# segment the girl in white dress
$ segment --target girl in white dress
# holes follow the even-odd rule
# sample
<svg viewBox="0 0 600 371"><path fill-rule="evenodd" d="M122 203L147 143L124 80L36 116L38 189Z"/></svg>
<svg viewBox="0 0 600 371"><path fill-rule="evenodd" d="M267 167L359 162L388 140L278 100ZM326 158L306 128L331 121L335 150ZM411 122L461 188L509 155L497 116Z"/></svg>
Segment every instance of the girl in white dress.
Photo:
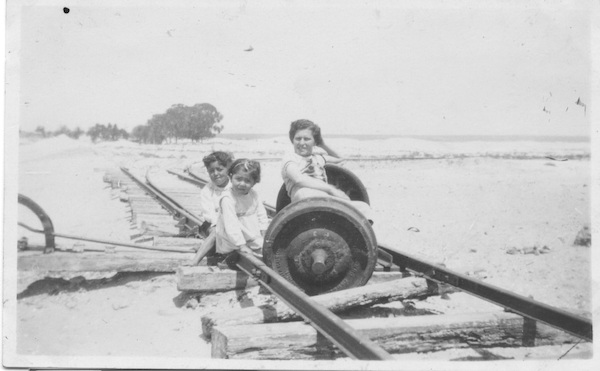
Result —
<svg viewBox="0 0 600 371"><path fill-rule="evenodd" d="M262 253L263 237L268 226L268 219L266 210L257 192L251 188L260 181L260 163L249 159L237 159L230 167L228 173L231 184L231 189L224 191L219 203L219 213L216 226L216 249L218 254L226 254L238 250L248 251L258 255Z"/></svg>

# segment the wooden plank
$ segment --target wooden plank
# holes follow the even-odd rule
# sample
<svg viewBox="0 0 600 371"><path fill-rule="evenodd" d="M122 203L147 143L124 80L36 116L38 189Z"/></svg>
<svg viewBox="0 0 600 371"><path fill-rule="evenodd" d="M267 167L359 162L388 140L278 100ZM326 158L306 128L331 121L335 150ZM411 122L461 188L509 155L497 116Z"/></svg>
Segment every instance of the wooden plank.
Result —
<svg viewBox="0 0 600 371"><path fill-rule="evenodd" d="M133 205L141 205L139 206L150 205L160 207L162 205L158 203L158 201L150 197L145 196L141 196L135 197L130 196L130 204Z"/></svg>
<svg viewBox="0 0 600 371"><path fill-rule="evenodd" d="M133 194L125 193L130 203L137 204L151 204L158 205L157 201L149 196L144 194Z"/></svg>
<svg viewBox="0 0 600 371"><path fill-rule="evenodd" d="M258 285L257 281L251 278L243 272L230 269L222 269L218 267L210 266L182 266L177 269L177 288L181 291L210 292L215 292L242 289Z"/></svg>
<svg viewBox="0 0 600 371"><path fill-rule="evenodd" d="M67 272L98 272L107 271L130 272L148 271L151 272L170 272L174 273L179 266L183 263L189 261L193 258L193 253L147 252L122 252L110 253L92 252L76 253L56 252L52 254L19 254L17 261L17 267L19 271ZM115 250L119 251L118 246Z"/></svg>
<svg viewBox="0 0 600 371"><path fill-rule="evenodd" d="M504 312L474 313L450 315L435 315L347 320L347 323L361 334L376 342L389 353L432 352L455 348L480 347L519 347L522 341L523 318L516 314ZM213 329L211 354L213 358L270 359L310 359L331 357L335 358L345 356L334 349L332 344L317 340L317 331L309 325L301 322L254 325L219 326ZM536 346L575 343L578 339L554 328L538 324L539 330L536 335Z"/></svg>
<svg viewBox="0 0 600 371"><path fill-rule="evenodd" d="M180 228L176 226L176 221L170 220L161 221L155 220L151 221L145 220L139 220L138 218L137 224L141 230L147 230L152 231L157 230L155 231L173 232L177 234Z"/></svg>
<svg viewBox="0 0 600 371"><path fill-rule="evenodd" d="M153 239L153 246L162 247L167 247L171 246L176 247L191 247L197 249L203 243L204 239L196 238L171 237L166 237L156 236Z"/></svg>
<svg viewBox="0 0 600 371"><path fill-rule="evenodd" d="M368 285L387 282L396 280L408 277L404 274L400 272L373 272L373 273L367 284Z"/></svg>
<svg viewBox="0 0 600 371"><path fill-rule="evenodd" d="M151 210L149 211L161 210L166 211L166 209L162 207L158 204L155 202L150 202L130 201L129 203L130 207L134 210Z"/></svg>
<svg viewBox="0 0 600 371"><path fill-rule="evenodd" d="M362 306L378 304L399 300L420 298L432 295L424 278L406 278L399 280L364 286L325 294L312 297L315 301L335 313ZM210 337L214 326L226 326L243 325L295 320L302 319L293 310L283 303L279 302L275 306L271 305L224 311L206 315L202 317L202 328L204 336ZM198 287L191 279L187 287ZM181 273L184 274L192 271L188 270Z"/></svg>
<svg viewBox="0 0 600 371"><path fill-rule="evenodd" d="M142 189L135 185L129 184L123 184L121 188L123 192L125 192L130 195L144 195L148 198L151 198L146 191Z"/></svg>
<svg viewBox="0 0 600 371"><path fill-rule="evenodd" d="M167 217L160 217L159 219L153 218L148 218L144 216L139 216L132 220L132 226L135 226L138 230L142 231L149 230L164 230L165 232L169 232L169 236L171 236L171 232L178 233L179 229L177 226L177 221L170 219Z"/></svg>
<svg viewBox="0 0 600 371"><path fill-rule="evenodd" d="M164 217L168 218L168 217L173 214L169 214L166 210L163 209L159 210L147 210L131 209L131 214L132 216L135 220L142 219L146 216L153 217Z"/></svg>
<svg viewBox="0 0 600 371"><path fill-rule="evenodd" d="M142 230L147 227L157 226L166 227L166 229L173 228L177 228L177 221L171 218L167 215L153 215L149 216L148 214L143 214L137 216L132 222L138 229Z"/></svg>
<svg viewBox="0 0 600 371"><path fill-rule="evenodd" d="M143 235L148 236L156 236L165 237L176 236L180 235L180 230L177 228L155 227L157 226L146 226L142 228L139 229Z"/></svg>
<svg viewBox="0 0 600 371"><path fill-rule="evenodd" d="M173 224L173 225L177 224L178 220L173 217L173 215L165 212L165 213L157 215L158 214L153 214L135 213L137 214L137 218L136 218L139 222L143 221L152 222L169 222Z"/></svg>
<svg viewBox="0 0 600 371"><path fill-rule="evenodd" d="M162 209L139 208L138 208L132 208L131 211L132 216L136 218L136 220L142 216L145 215L163 216L167 216L171 215L166 210Z"/></svg>

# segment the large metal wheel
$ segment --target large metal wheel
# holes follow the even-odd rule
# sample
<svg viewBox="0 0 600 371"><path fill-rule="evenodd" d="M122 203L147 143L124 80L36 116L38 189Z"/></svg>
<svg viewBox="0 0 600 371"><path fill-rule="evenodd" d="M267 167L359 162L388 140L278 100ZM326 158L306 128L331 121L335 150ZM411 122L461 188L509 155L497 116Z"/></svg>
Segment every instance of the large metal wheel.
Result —
<svg viewBox="0 0 600 371"><path fill-rule="evenodd" d="M375 235L368 220L354 207L348 203L331 197L305 199L288 205L274 217L266 233L263 248L264 262L282 276L310 295L315 295L364 285L372 275L377 259Z"/></svg>
<svg viewBox="0 0 600 371"><path fill-rule="evenodd" d="M349 170L336 164L329 163L325 165L325 169L329 183L346 193L351 200L359 201L363 201L370 205L369 197L365 186L356 175ZM278 212L291 203L291 200L287 192L284 183L279 191L276 202L276 212Z"/></svg>

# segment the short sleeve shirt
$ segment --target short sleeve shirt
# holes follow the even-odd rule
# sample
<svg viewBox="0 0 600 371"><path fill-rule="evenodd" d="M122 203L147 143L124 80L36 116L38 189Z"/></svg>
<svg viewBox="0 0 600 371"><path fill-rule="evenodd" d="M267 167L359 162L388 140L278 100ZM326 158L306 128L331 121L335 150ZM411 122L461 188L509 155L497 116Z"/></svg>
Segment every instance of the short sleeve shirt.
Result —
<svg viewBox="0 0 600 371"><path fill-rule="evenodd" d="M314 154L314 150L312 155L306 157L298 155L294 152L289 152L284 155L281 174L288 194L292 194L293 189L295 185L291 179L287 175L287 166L291 163L296 164L299 168L301 173L320 180L327 183L327 178L324 166L325 166L326 161L322 154Z"/></svg>

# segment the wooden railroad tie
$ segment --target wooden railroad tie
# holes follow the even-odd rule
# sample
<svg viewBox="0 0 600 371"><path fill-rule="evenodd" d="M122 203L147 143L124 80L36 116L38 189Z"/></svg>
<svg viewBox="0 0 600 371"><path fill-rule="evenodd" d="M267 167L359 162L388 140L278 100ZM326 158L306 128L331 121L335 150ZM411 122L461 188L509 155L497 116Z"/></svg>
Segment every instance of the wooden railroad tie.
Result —
<svg viewBox="0 0 600 371"><path fill-rule="evenodd" d="M455 348L522 347L523 329L523 319L520 315L498 311L499 312L411 316L347 320L348 324L377 343L390 353L432 352ZM317 331L311 326L302 322L242 325L236 324L213 327L212 332L212 348L211 353L213 358L230 358L271 360L282 359L297 360L301 359L336 358L345 357L326 341L318 341ZM576 343L578 339L564 332L538 323L535 339L536 346Z"/></svg>
<svg viewBox="0 0 600 371"><path fill-rule="evenodd" d="M333 292L312 297L315 301L335 313L339 313L354 308L400 300L422 298L433 294L428 287L424 278L406 278L398 280L374 284ZM245 325L295 320L303 319L284 303L278 302L277 304L224 311L202 316L202 330L205 337L210 338L214 327Z"/></svg>

